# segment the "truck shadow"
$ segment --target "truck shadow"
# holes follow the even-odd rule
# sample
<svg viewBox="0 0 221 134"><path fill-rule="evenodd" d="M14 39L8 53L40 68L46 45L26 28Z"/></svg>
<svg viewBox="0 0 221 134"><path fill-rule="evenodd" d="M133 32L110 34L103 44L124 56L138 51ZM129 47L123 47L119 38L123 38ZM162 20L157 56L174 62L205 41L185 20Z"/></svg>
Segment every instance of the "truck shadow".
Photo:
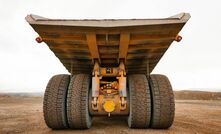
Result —
<svg viewBox="0 0 221 134"><path fill-rule="evenodd" d="M92 128L96 127L97 128L102 128L110 126L115 127L119 127L123 128L122 127L126 128L128 127L127 122L127 117L123 117L117 116L118 117L114 116L116 117L95 117L93 120L93 124Z"/></svg>

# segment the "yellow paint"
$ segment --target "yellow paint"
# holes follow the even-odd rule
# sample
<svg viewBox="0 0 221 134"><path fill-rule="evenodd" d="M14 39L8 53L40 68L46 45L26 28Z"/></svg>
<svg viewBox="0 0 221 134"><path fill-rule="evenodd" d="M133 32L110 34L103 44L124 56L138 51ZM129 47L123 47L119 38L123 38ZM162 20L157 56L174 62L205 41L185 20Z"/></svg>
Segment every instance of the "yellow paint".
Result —
<svg viewBox="0 0 221 134"><path fill-rule="evenodd" d="M109 113L114 111L115 109L115 103L111 100L106 100L103 105L104 110Z"/></svg>
<svg viewBox="0 0 221 134"><path fill-rule="evenodd" d="M111 94L112 92L112 90L111 89L107 89L107 94Z"/></svg>

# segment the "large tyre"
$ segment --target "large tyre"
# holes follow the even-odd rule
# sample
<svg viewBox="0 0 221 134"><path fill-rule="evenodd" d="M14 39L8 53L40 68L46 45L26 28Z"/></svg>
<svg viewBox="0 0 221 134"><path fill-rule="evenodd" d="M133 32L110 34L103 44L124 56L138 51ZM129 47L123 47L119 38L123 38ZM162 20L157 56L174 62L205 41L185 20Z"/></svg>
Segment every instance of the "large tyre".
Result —
<svg viewBox="0 0 221 134"><path fill-rule="evenodd" d="M68 121L70 128L75 129L86 129L90 128L92 123L92 119L89 113L88 105L89 103L89 99L90 81L90 75L84 74L79 74L72 77L69 87L67 101L67 111Z"/></svg>
<svg viewBox="0 0 221 134"><path fill-rule="evenodd" d="M152 115L151 124L151 128L157 128L164 129L169 128L172 124L174 119L175 107L173 91L170 83L167 77L163 75L150 75L149 81L150 83L151 88L152 104Z"/></svg>
<svg viewBox="0 0 221 134"><path fill-rule="evenodd" d="M129 81L129 85L130 103L130 107L128 121L128 126L131 128L148 128L150 123L151 115L151 99L150 92L149 88L148 81L145 75L140 75L136 74L138 75L131 75L128 77Z"/></svg>
<svg viewBox="0 0 221 134"><path fill-rule="evenodd" d="M62 75L56 75L51 78L48 83L44 96L43 105L43 109L44 119L46 124L49 128L56 129L61 129L68 128L66 112L66 101L67 91L70 79L70 75L60 74Z"/></svg>

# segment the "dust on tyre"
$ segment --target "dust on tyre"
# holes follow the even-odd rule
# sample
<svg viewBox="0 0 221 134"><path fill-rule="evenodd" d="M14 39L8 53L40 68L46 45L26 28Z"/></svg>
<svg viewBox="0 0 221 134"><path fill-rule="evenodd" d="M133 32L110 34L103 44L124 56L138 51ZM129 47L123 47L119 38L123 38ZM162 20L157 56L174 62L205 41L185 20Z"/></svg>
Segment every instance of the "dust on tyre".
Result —
<svg viewBox="0 0 221 134"><path fill-rule="evenodd" d="M86 129L90 128L92 123L92 119L89 113L88 104L89 106L89 98L90 80L91 80L90 75L84 74L77 74L72 77L71 80L69 87L67 98L67 113L68 121L70 128L75 129Z"/></svg>
<svg viewBox="0 0 221 134"><path fill-rule="evenodd" d="M135 75L130 75L128 78L129 89L130 95L130 107L128 121L128 126L131 128L148 128L150 123L151 115L151 100L149 86L148 81L145 75L139 74Z"/></svg>
<svg viewBox="0 0 221 134"><path fill-rule="evenodd" d="M163 75L153 74L155 75L150 75L149 80L151 88L152 104L152 113L151 124L151 128L157 128L164 129L168 128L172 125L174 118L175 108L174 97L172 87L167 77Z"/></svg>
<svg viewBox="0 0 221 134"><path fill-rule="evenodd" d="M66 110L66 99L68 87L70 79L70 75L60 74L62 75L56 75L51 78L48 83L45 91L43 103L43 109L44 119L46 124L49 128L56 129L61 129L68 128Z"/></svg>

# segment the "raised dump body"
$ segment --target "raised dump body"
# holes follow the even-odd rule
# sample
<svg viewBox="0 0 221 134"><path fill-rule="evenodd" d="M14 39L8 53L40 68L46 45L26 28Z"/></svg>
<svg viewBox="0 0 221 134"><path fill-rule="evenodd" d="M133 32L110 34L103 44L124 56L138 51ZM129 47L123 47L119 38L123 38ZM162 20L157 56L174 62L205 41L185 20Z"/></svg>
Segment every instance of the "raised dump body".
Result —
<svg viewBox="0 0 221 134"><path fill-rule="evenodd" d="M44 105L43 109L44 117L47 126L53 129L63 129L67 128L78 129L83 129L90 128L92 123L92 117L97 116L128 116L128 126L131 128L168 128L172 125L174 118L175 106L173 93L171 85L167 77L163 75L158 75L150 74L161 58L174 40L179 42L182 38L178 34L190 17L189 13L182 13L171 17L162 19L142 19L120 20L67 20L49 19L34 15L29 15L25 18L39 35L36 39L37 42L45 42L48 46L70 73L66 75L62 74L53 76L48 83L44 97Z"/></svg>
<svg viewBox="0 0 221 134"><path fill-rule="evenodd" d="M119 65L120 59L125 59L125 65L128 74L146 74L152 71L171 44L176 38L178 34L190 17L189 13L182 13L171 17L163 19L147 19L115 20L67 20L49 19L34 15L28 15L26 19L43 40L59 59L69 72L73 74L86 73L91 73L93 69L93 59L98 59L101 66L104 67L115 67Z"/></svg>

